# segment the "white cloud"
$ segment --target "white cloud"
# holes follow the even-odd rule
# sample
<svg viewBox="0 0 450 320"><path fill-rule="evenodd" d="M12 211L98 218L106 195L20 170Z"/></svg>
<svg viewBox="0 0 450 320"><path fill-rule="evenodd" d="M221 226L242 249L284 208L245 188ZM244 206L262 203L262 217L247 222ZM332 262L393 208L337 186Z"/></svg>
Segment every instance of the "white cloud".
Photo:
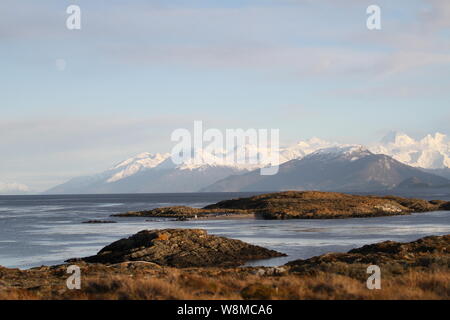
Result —
<svg viewBox="0 0 450 320"><path fill-rule="evenodd" d="M30 188L27 186L23 184L12 182L14 183L10 183L0 182L0 194L8 194L21 193L25 193L30 192Z"/></svg>
<svg viewBox="0 0 450 320"><path fill-rule="evenodd" d="M429 30L436 30L444 29L450 27L450 2L447 0L426 0L424 1L430 5L429 9L424 11L421 16L423 20L424 26Z"/></svg>

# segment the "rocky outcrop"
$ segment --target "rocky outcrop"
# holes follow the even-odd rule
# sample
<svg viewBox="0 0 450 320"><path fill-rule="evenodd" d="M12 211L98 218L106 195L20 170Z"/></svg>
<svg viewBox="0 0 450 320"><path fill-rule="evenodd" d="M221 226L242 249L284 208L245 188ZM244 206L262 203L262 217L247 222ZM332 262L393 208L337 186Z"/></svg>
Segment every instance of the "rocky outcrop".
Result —
<svg viewBox="0 0 450 320"><path fill-rule="evenodd" d="M422 238L411 242L405 243L389 241L368 245L352 250L346 253L330 253L304 260L296 260L286 264L290 272L313 274L320 272L333 273L362 278L366 277L364 270L370 265L376 265L380 267L383 273L389 275L403 273L409 270L419 270L431 272L438 270L448 272L450 267L450 235L432 236Z"/></svg>
<svg viewBox="0 0 450 320"><path fill-rule="evenodd" d="M340 299L419 299L423 300L434 299L448 300L450 296L449 278L450 274L449 251L450 235L428 237L407 243L387 241L354 249L346 253L330 253L304 260L293 261L282 267L192 268L174 268L143 261L130 261L111 264L76 262L81 271L82 281L80 290L70 290L67 286L69 264L54 266L42 266L26 270L12 269L0 267L0 299L97 299L143 299L147 300L174 299L192 300L205 299ZM368 276L367 267L375 263L381 268L382 290L368 290L366 286ZM121 249L126 251L127 243L122 241ZM166 238L161 233L159 238Z"/></svg>
<svg viewBox="0 0 450 320"><path fill-rule="evenodd" d="M108 220L86 220L88 221L84 221L81 223L88 224L101 224L116 223L116 221Z"/></svg>
<svg viewBox="0 0 450 320"><path fill-rule="evenodd" d="M193 208L185 206L165 207L145 211L131 212L113 215L121 217L168 217L181 219L204 218L230 215L246 215L253 214L266 219L321 219L367 217L399 215L404 215L416 212L423 212L441 210L450 210L450 202L435 200L430 201L419 199L413 199L390 196L364 196L330 192L308 191L288 191L259 195L247 198L241 198L221 201L203 208Z"/></svg>
<svg viewBox="0 0 450 320"><path fill-rule="evenodd" d="M198 229L166 229L162 230L144 230L128 238L119 240L105 247L96 255L80 259L73 259L68 262L72 262L81 260L90 263L103 263L110 264L131 261L145 261L155 263L159 265L183 268L188 267L231 267L241 265L248 261L283 256L284 254L271 250L245 243L239 240L231 239L210 235L204 230Z"/></svg>
<svg viewBox="0 0 450 320"><path fill-rule="evenodd" d="M295 191L282 192L260 195L248 198L242 198L222 201L218 203L205 207L205 209L240 209L254 212L267 219L280 219L299 218L304 219L370 217L409 214L413 212L424 212L429 211L442 210L450 204L437 201L429 201L418 199L412 199L390 196L364 196L330 192L308 191L301 192Z"/></svg>
<svg viewBox="0 0 450 320"><path fill-rule="evenodd" d="M439 209L445 211L450 211L450 202L444 202L446 203L442 203L439 205Z"/></svg>
<svg viewBox="0 0 450 320"><path fill-rule="evenodd" d="M165 207L148 210L138 211L134 211L111 215L117 217L148 217L171 218L175 218L179 219L183 218L188 219L197 217L198 218L212 216L223 215L233 213L231 214L247 213L245 210L211 209L194 208L185 206L173 206L169 207Z"/></svg>
<svg viewBox="0 0 450 320"><path fill-rule="evenodd" d="M404 164L384 154L375 154L363 147L355 145L329 148L319 150L300 159L296 159L280 164L277 173L273 175L261 175L259 169L239 175L233 175L218 181L200 191L207 192L264 192L290 190L312 190L346 192L388 192L409 178L415 177L423 183L429 187L439 187L447 185L444 190L448 190L449 180L443 177L422 171L421 169ZM421 189L407 188L408 191ZM404 190L400 187L398 191Z"/></svg>

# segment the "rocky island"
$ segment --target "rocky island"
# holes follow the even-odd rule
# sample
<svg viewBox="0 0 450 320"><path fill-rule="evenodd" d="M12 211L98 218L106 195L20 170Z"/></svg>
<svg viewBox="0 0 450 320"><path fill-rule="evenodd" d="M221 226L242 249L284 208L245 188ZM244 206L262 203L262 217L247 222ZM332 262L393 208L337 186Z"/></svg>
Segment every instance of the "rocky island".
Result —
<svg viewBox="0 0 450 320"><path fill-rule="evenodd" d="M101 249L98 254L93 256L79 259L72 259L67 262L72 262L82 261L92 263L102 263L111 264L130 261L143 261L155 263L159 265L182 268L187 267L236 267L241 265L248 261L253 260L265 259L274 257L285 256L284 254L264 248L246 243L242 241L218 236L208 235L207 230L197 229L165 229L161 230L144 230L128 238L119 240Z"/></svg>
<svg viewBox="0 0 450 320"><path fill-rule="evenodd" d="M254 216L266 219L323 219L369 217L400 215L405 215L417 212L422 212L442 210L450 210L450 203L445 201L437 200L430 201L419 199L405 198L393 196L370 196L354 195L331 192L307 191L286 191L259 195L251 197L226 200L201 208L194 208L182 206L158 208L146 211L130 212L113 215L121 217L168 217L182 219L204 218L222 216L227 217Z"/></svg>
<svg viewBox="0 0 450 320"><path fill-rule="evenodd" d="M345 253L330 253L308 259L292 261L281 267L232 267L227 261L234 261L240 253L225 253L229 257L222 261L215 252L219 249L213 245L218 239L199 230L166 230L141 232L130 238L120 240L106 247L96 256L70 262L80 267L82 277L81 290L69 290L66 285L68 264L53 266L43 266L27 270L11 269L0 267L0 299L450 299L450 235L427 237L407 243L388 241L361 247ZM194 251L181 252L173 248L176 259L171 262L170 253L162 249L160 258L154 259L156 252L142 254L147 248L151 251L157 241L170 243L170 238L185 239L191 237L196 238L201 237L206 241L199 244L201 253ZM258 255L275 256L280 254L269 250L232 241L228 243L241 248L239 262ZM377 264L382 271L382 289L370 290L366 288L367 266ZM212 259L229 266L220 268L206 262L207 267L200 266L198 262L206 253L212 255ZM140 256L145 259L155 262L139 260ZM207 247L210 240L212 245Z"/></svg>

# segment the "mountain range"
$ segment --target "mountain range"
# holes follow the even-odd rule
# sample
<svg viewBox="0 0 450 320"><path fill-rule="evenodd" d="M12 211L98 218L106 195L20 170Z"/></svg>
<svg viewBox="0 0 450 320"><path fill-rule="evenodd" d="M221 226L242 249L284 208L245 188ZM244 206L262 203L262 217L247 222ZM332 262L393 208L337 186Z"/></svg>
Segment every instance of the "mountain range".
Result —
<svg viewBox="0 0 450 320"><path fill-rule="evenodd" d="M278 150L280 165L279 173L274 176L260 176L260 165L225 161L226 157L214 155L204 150L192 150L192 158L177 165L173 163L169 153L163 154L142 153L119 163L102 173L72 179L47 191L46 194L127 193L221 191L273 191L291 189L306 189L348 191L373 191L381 189L441 186L450 183L445 177L450 177L450 141L445 135L438 133L416 140L402 133L391 133L382 139L380 143L365 148L361 146L344 145L313 138ZM243 145L237 150L233 150L237 158L244 157L252 151L257 155L263 151L252 145Z"/></svg>
<svg viewBox="0 0 450 320"><path fill-rule="evenodd" d="M424 187L438 187L450 185L450 180L443 177L432 174L402 163L387 155L375 154L361 146L341 146L319 150L302 158L289 161L280 166L278 174L271 176L262 176L256 171L240 175L227 177L201 190L208 192L251 191L265 192L270 191L297 190L313 190L351 192L377 192L385 190L402 189L419 186Z"/></svg>

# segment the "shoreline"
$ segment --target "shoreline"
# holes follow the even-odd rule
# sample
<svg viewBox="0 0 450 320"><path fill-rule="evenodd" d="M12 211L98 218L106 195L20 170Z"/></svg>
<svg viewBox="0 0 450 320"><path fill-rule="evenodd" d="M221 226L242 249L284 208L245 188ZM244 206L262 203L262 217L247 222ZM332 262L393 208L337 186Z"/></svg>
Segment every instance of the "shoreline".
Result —
<svg viewBox="0 0 450 320"><path fill-rule="evenodd" d="M392 196L356 195L332 192L310 191L285 191L254 196L246 198L240 198L225 200L199 208L184 206L161 207L149 210L127 212L110 215L114 217L155 217L174 218L182 221L198 219L215 219L220 216L229 216L225 219L238 219L242 216L253 215L258 218L269 220L300 219L331 219L354 218L376 217L402 215L408 215L412 213L438 211L450 211L450 202L441 200L427 200Z"/></svg>
<svg viewBox="0 0 450 320"><path fill-rule="evenodd" d="M191 218L186 218L186 220L180 220L183 221L194 221L215 220L249 220L258 219L258 217L253 213L249 213L247 214L234 214L214 215L207 215L195 218L189 217Z"/></svg>
<svg viewBox="0 0 450 320"><path fill-rule="evenodd" d="M448 288L450 277L449 261L450 254L446 249L450 243L450 235L425 237L411 242L399 242L387 241L363 246L344 253L328 253L307 259L293 260L282 266L276 267L253 267L249 266L231 267L172 267L144 261L125 261L113 264L77 262L51 266L42 266L24 270L0 267L0 299L17 299L21 300L36 299L104 299L108 300L125 299L226 299L287 299L291 300L304 299L404 299L450 299ZM374 264L382 268L382 290L367 290L366 285L367 276L366 268ZM69 290L66 286L68 266L76 264L80 269L82 280L81 290ZM317 288L328 288L324 292Z"/></svg>

